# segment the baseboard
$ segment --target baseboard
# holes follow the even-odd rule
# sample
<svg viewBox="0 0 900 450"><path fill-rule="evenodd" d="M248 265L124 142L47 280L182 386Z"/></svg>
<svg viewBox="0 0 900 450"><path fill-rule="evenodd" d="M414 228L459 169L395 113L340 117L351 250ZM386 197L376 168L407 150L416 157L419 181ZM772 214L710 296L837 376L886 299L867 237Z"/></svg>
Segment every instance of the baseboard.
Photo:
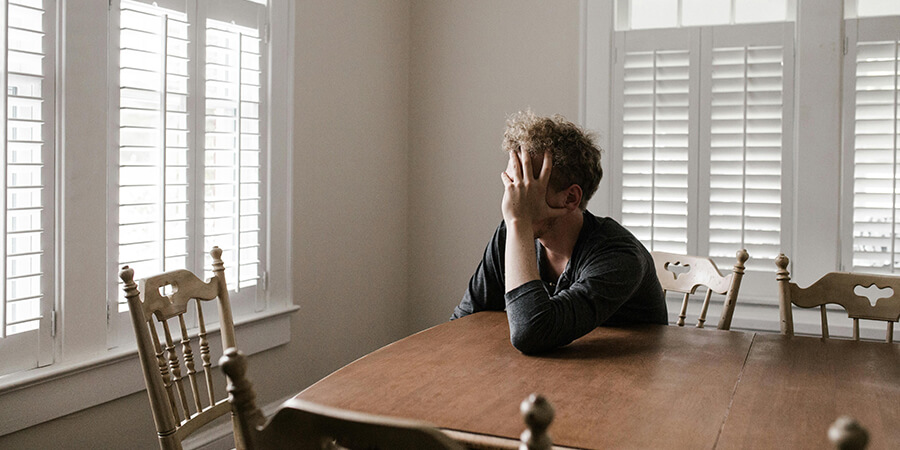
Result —
<svg viewBox="0 0 900 450"><path fill-rule="evenodd" d="M227 420L213 426L207 427L193 434L182 442L183 448L191 450L231 450L235 448L232 424ZM261 408L265 417L271 417L283 403L293 397L292 395L266 405Z"/></svg>

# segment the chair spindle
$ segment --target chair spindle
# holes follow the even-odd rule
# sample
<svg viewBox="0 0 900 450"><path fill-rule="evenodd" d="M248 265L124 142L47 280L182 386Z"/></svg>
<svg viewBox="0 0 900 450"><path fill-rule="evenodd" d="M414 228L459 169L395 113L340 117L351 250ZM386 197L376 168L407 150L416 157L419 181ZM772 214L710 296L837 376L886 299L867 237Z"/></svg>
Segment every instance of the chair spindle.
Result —
<svg viewBox="0 0 900 450"><path fill-rule="evenodd" d="M193 358L193 354L187 329L183 314L178 315L182 336L182 353L184 358L185 366L187 370L192 396L194 403L195 410L199 412L203 410L200 400L198 385L196 377L196 372Z"/></svg>
<svg viewBox="0 0 900 450"><path fill-rule="evenodd" d="M685 292L683 299L678 321L677 322L677 326L684 326L685 322L687 309L689 298L689 294Z"/></svg>
<svg viewBox="0 0 900 450"><path fill-rule="evenodd" d="M210 405L215 404L214 386L212 382L210 349L201 304L200 302L195 302L197 310L199 326L199 332L198 334L202 365L204 369L204 373L206 384L208 397Z"/></svg>
<svg viewBox="0 0 900 450"><path fill-rule="evenodd" d="M708 309L712 293L713 290L707 289L701 311L696 326L698 328L703 328L705 323Z"/></svg>
<svg viewBox="0 0 900 450"><path fill-rule="evenodd" d="M894 323L892 322L887 322L887 326L886 343L893 343Z"/></svg>
<svg viewBox="0 0 900 450"><path fill-rule="evenodd" d="M860 338L859 323L859 319L857 318L853 318L853 334L852 339L859 342Z"/></svg>
<svg viewBox="0 0 900 450"><path fill-rule="evenodd" d="M160 341L156 327L152 323L148 323L159 367L160 372L171 408L175 418L176 422L180 422L181 418L180 413L176 405L175 393L172 378L169 371L169 364L165 356L165 353Z"/></svg>
<svg viewBox="0 0 900 450"><path fill-rule="evenodd" d="M822 334L823 338L829 338L830 336L826 308L824 304L820 306L821 321L822 327Z"/></svg>
<svg viewBox="0 0 900 450"><path fill-rule="evenodd" d="M191 416L188 404L182 379L181 370L174 341L167 321L162 321L163 325L166 342L166 348L172 379L175 386L175 390L180 400L180 404L184 412L185 420L189 419Z"/></svg>

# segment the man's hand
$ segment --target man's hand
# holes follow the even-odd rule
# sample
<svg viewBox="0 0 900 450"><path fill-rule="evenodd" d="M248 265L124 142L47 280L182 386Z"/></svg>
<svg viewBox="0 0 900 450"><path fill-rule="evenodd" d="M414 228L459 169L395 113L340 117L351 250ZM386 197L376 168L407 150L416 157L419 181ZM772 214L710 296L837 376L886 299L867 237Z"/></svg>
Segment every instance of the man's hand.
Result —
<svg viewBox="0 0 900 450"><path fill-rule="evenodd" d="M552 167L552 156L550 152L545 152L543 156L543 162L539 176L535 179L531 157L528 152L520 150L509 152L510 158L508 169L500 174L505 187L502 203L502 215L508 225L514 222L521 222L532 226L543 220L560 216L567 212L567 208L557 207L551 207L547 202L547 195Z"/></svg>

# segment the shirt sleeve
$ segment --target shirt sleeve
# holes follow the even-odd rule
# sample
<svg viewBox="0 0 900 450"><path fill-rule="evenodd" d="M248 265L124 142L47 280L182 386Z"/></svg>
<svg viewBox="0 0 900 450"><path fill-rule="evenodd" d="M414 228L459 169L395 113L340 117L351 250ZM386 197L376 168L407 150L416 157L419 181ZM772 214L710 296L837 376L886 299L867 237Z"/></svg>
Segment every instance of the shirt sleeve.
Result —
<svg viewBox="0 0 900 450"><path fill-rule="evenodd" d="M459 305L455 308L450 321L479 311L488 310L502 311L505 307L504 295L505 285L503 257L505 249L505 239L506 233L505 224L501 222L487 246L482 259L470 280L466 291Z"/></svg>
<svg viewBox="0 0 900 450"><path fill-rule="evenodd" d="M540 280L533 280L506 293L505 299L510 329L511 342L520 351L527 354L536 353L563 346L586 334L609 319L634 293L639 287L647 269L636 251L626 248L594 251L585 266L577 272L578 279L567 288L551 295Z"/></svg>

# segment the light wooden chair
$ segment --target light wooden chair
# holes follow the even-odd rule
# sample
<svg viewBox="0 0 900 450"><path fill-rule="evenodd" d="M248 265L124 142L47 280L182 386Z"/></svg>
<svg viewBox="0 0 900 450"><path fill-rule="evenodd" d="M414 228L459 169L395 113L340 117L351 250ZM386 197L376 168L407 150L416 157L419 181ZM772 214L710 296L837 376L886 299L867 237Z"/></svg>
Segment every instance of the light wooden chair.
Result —
<svg viewBox="0 0 900 450"><path fill-rule="evenodd" d="M203 303L218 299L219 323L223 349L235 347L235 335L225 276L221 249L214 247L210 253L213 259L213 278L205 283L188 270L177 270L141 279L139 288L134 281L134 271L126 265L120 272L137 342L137 347L161 449L181 449L183 440L201 427L229 412L232 408L221 390L222 398L217 401L212 378L210 349L204 317ZM185 317L190 299L194 299L198 329L199 364L195 364L195 357L189 337ZM170 320L181 333L177 341L170 327ZM235 442L240 449L241 443L235 421ZM172 291L167 296L160 292L162 288ZM160 325L163 333L164 341L159 336Z"/></svg>
<svg viewBox="0 0 900 450"><path fill-rule="evenodd" d="M787 269L789 260L783 253L774 260L777 267L776 279L779 287L781 326L781 334L794 335L792 304L802 308L810 308L819 307L821 314L822 336L827 339L829 335L825 304L840 304L853 320L853 330L852 339L859 340L859 319L883 321L887 322L886 342L893 342L894 322L900 321L900 276L859 273L837 272L827 273L807 288L800 288L797 284L790 282L790 274ZM877 299L873 307L867 296L857 294L858 288L868 290L874 289L880 291L889 287L893 293Z"/></svg>
<svg viewBox="0 0 900 450"><path fill-rule="evenodd" d="M228 348L220 360L220 365L229 380L229 397L247 449L381 449L461 449L466 448L431 425L423 422L354 412L328 407L294 398L284 403L267 422L255 403L256 395L247 374L247 362L243 354L233 348ZM549 450L553 445L547 430L554 416L553 407L542 397L533 394L521 404L521 411L528 428L522 434L520 448L526 450Z"/></svg>
<svg viewBox="0 0 900 450"><path fill-rule="evenodd" d="M731 274L723 276L713 261L708 257L677 254L662 252L651 252L657 274L664 292L675 292L684 294L677 326L684 326L686 317L689 298L694 295L698 287L706 287L706 292L696 326L703 329L712 293L725 295L723 308L718 325L718 329L729 331L744 271L744 263L750 258L746 250L742 249L736 253L736 261Z"/></svg>

